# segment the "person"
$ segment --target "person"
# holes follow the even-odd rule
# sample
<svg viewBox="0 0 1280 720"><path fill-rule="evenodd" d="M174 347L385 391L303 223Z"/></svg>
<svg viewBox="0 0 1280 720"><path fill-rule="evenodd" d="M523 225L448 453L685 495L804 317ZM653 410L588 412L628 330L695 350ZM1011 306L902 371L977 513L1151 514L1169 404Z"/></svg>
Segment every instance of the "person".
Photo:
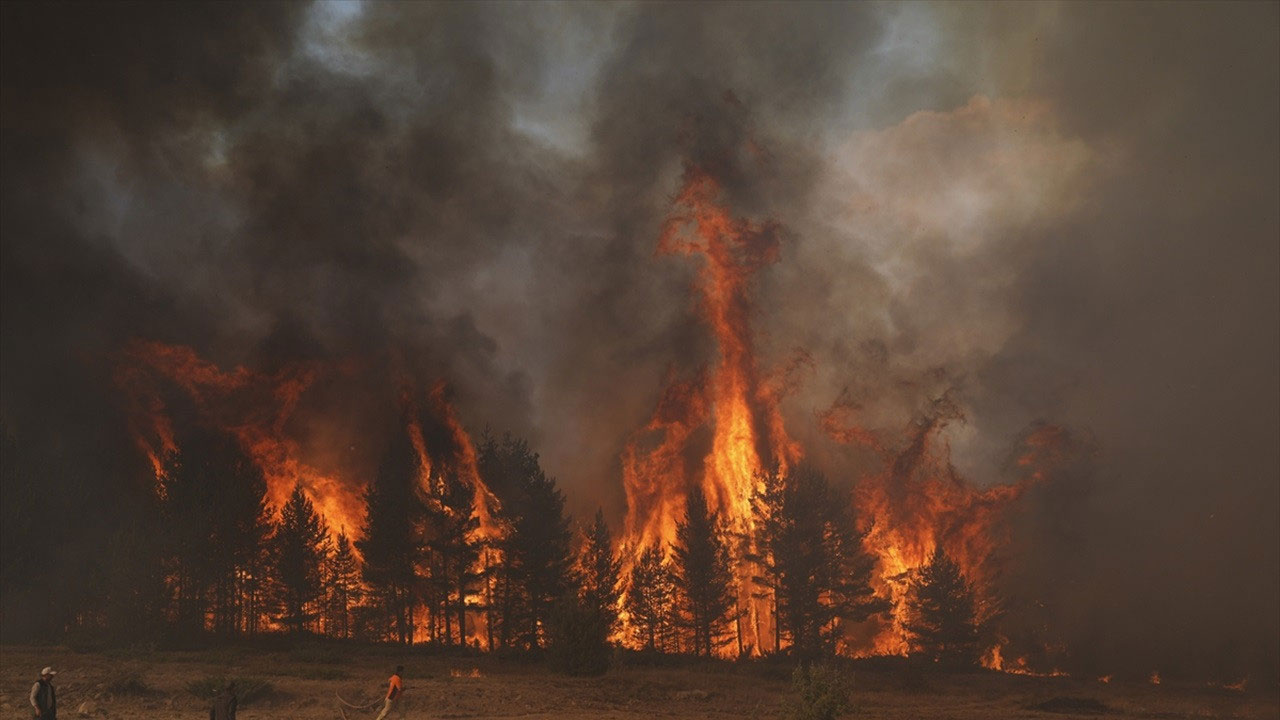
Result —
<svg viewBox="0 0 1280 720"><path fill-rule="evenodd" d="M389 680L389 684L384 706L381 712L375 720L383 720L388 717L391 711L399 705L403 693L403 689L401 675L403 671L403 665L398 665Z"/></svg>
<svg viewBox="0 0 1280 720"><path fill-rule="evenodd" d="M216 693L211 707L209 716L210 720L236 720L237 700L234 681L228 681L225 686Z"/></svg>
<svg viewBox="0 0 1280 720"><path fill-rule="evenodd" d="M44 720L56 720L57 705L55 689L52 682L56 672L52 667L44 667L40 673L40 677L33 686L29 698L34 711L34 717Z"/></svg>

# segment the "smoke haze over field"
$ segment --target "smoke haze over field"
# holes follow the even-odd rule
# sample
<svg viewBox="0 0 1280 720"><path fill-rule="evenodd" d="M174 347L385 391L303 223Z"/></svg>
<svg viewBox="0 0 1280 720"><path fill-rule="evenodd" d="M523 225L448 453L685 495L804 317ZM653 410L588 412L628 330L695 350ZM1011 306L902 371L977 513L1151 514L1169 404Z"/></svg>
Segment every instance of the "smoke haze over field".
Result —
<svg viewBox="0 0 1280 720"><path fill-rule="evenodd" d="M613 521L625 513L618 458L633 431L649 419L669 372L689 376L715 357L690 291L697 263L655 252L685 162L715 169L736 212L780 224L779 260L759 271L753 321L764 371L795 367L781 411L808 458L847 487L877 461L863 446L833 442L818 418L840 400L862 426L894 439L947 391L966 417L945 430L959 472L981 486L1009 480L1012 448L1039 421L1068 427L1084 447L1066 482L1039 489L1016 532L1022 550L1009 581L1039 601L1074 650L1138 672L1177 665L1187 673L1275 666L1280 650L1280 13L1277 5L898 4L894 5L356 4L61 5L7 3L3 9L0 409L6 428L79 466L88 495L134 471L113 362L136 339L188 345L216 364L270 373L291 362L325 362L349 368L319 382L289 433L329 470L368 474L398 379L447 380L466 426L516 432L537 448L580 519L601 505ZM92 522L64 539L89 543Z"/></svg>

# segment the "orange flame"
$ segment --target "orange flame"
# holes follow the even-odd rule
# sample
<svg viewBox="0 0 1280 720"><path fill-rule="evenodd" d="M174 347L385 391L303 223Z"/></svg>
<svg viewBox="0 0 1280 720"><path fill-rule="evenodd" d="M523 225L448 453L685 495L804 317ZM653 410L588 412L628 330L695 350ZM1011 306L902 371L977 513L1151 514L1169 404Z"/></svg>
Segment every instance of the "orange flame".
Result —
<svg viewBox="0 0 1280 720"><path fill-rule="evenodd" d="M285 425L293 415L300 397L321 373L315 365L294 364L270 376L238 366L228 372L200 358L192 348L155 342L134 342L126 349L115 380L132 396L132 431L139 446L146 454L159 480L163 472L164 457L178 450L171 421L157 382L168 381L184 391L202 418L231 433L263 473L267 484L266 501L276 509L281 507L299 482L334 534L344 527L351 538L358 537L363 511L358 491L337 477L301 460L301 447L285 433Z"/></svg>
<svg viewBox="0 0 1280 720"><path fill-rule="evenodd" d="M500 504L496 496L483 480L479 472L477 454L472 439L462 426L447 398L447 386L442 380L432 386L428 396L432 416L442 424L453 452L447 463L474 492L472 515L478 523L468 540L485 544L486 548L472 570L483 575L486 568L501 561L501 551L491 545L506 536L508 528L500 516ZM428 454L421 427L411 412L407 432L419 457L421 472L420 481L425 491L431 492L433 467L438 466ZM468 613L467 639L470 645L488 647L487 618L481 613ZM483 593L477 589L464 598L468 606L483 605Z"/></svg>
<svg viewBox="0 0 1280 720"><path fill-rule="evenodd" d="M165 455L179 450L170 418L157 380L173 383L187 395L201 419L231 433L263 472L268 485L267 502L279 509L299 481L333 533L344 527L350 538L358 538L364 512L361 494L362 482L348 482L305 461L301 446L286 433L286 425L294 415L300 398L323 372L317 364L294 364L268 376L240 366L226 372L200 357L192 348L155 342L135 342L128 347L116 372L116 381L130 396L133 435L160 478ZM481 525L477 535L486 540L501 536L497 499L480 478L474 444L457 419L441 381L429 392L430 410L448 434L453 457L434 460L428 455L418 422L411 418L407 430L418 454L425 484L441 460L452 464L475 492L475 512Z"/></svg>
<svg viewBox="0 0 1280 720"><path fill-rule="evenodd" d="M855 492L855 511L865 535L864 548L878 560L878 574L872 581L879 594L891 600L893 610L888 619L874 620L858 632L855 655L906 655L911 647L904 624L911 571L924 565L939 545L960 567L976 592L980 621L996 612L992 585L1000 562L999 551L1008 541L1008 513L1031 485L1044 480L1045 472L1064 457L1065 432L1056 426L1042 425L1024 439L1024 447L1015 464L1024 477L1017 483L978 488L959 475L950 461L950 446L941 434L949 422L964 419L961 411L946 394L934 402L928 416L908 429L900 450L891 453L873 432L848 424L856 407L845 392L829 410L819 415L821 425L831 439L877 450L885 460L884 471L861 480ZM1034 672L1023 657L1011 663L1004 656L1003 640L987 650L981 661L985 667L1012 673L1060 676L1062 671Z"/></svg>
<svg viewBox="0 0 1280 720"><path fill-rule="evenodd" d="M753 529L751 502L759 472L775 463L783 470L802 456L800 446L788 436L778 408L780 391L757 367L749 322L752 309L749 290L754 272L777 260L779 228L772 220L759 223L735 217L722 199L718 181L700 168L687 166L673 212L665 222L657 253L702 256L697 285L700 311L717 342L719 357L711 372L683 382L670 379L651 421L630 441L621 458L628 506L623 538L631 562L644 548L672 543L683 512L686 491L695 482L701 486L710 505L735 534L749 535ZM768 612L751 583L752 568L740 560L736 569L740 606L749 617L740 640L758 651L771 641ZM711 449L701 458L689 459L695 433L709 422L711 426ZM657 433L658 444L646 448L645 441Z"/></svg>
<svg viewBox="0 0 1280 720"><path fill-rule="evenodd" d="M262 471L267 484L266 501L278 510L299 482L333 534L344 530L352 541L359 538L364 512L361 482L345 482L339 476L321 471L303 459L302 449L285 431L301 397L322 372L317 365L291 365L270 376L238 366L228 372L201 358L192 348L153 342L136 342L127 348L116 370L116 381L129 395L132 434L152 465L158 481L163 476L165 456L179 450L161 385L170 382L186 395L201 420L229 432ZM429 491L433 472L447 466L455 471L474 491L473 515L479 523L471 539L489 543L506 535L498 500L479 475L475 446L447 399L445 383L439 381L428 394L430 416L444 429L450 449L446 457L431 458L416 413L410 413L406 430L418 455L423 489ZM475 646L487 637L484 617L479 613L469 614L469 642ZM497 549L487 549L477 570L499 558ZM471 606L479 603L479 591L466 599Z"/></svg>

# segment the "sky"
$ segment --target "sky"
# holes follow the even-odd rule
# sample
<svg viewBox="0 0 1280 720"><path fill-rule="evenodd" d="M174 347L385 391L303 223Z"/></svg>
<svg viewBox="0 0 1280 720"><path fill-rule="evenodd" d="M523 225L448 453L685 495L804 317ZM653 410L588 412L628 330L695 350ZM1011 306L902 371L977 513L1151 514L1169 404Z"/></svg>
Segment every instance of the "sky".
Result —
<svg viewBox="0 0 1280 720"><path fill-rule="evenodd" d="M946 430L957 469L978 486L1007 480L1013 443L1038 422L1056 423L1089 440L1092 470L1072 491L1074 553L1090 559L1080 584L1115 586L1118 619L1144 608L1147 629L1116 642L1174 643L1276 623L1280 599L1280 8L1275 3L632 4L628 3L79 5L7 3L3 9L0 408L6 424L64 434L99 423L112 354L134 338L188 345L216 364L269 370L291 361L356 359L376 375L446 380L465 424L527 436L566 492L573 513L624 514L618 455L652 412L667 376L692 374L716 357L691 290L697 263L655 251L685 164L716 167L735 212L781 225L780 259L756 275L754 328L763 369L798 368L782 406L789 430L826 473L852 481L869 466L866 453L824 437L817 416L843 398L864 426L893 435L948 392L966 416ZM335 465L369 463L357 440L380 422L360 391L376 395L390 380L363 378L318 388L305 410L321 424L290 429Z"/></svg>

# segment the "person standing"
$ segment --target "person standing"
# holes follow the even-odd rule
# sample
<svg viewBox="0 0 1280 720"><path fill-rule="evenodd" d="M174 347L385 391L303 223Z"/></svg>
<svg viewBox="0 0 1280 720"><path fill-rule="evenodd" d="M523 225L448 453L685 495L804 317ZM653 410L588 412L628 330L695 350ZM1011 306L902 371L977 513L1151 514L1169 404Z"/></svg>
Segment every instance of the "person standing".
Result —
<svg viewBox="0 0 1280 720"><path fill-rule="evenodd" d="M51 667L46 666L40 673L40 677L33 686L29 698L34 711L34 717L44 720L56 720L57 705L55 688L52 681L57 672Z"/></svg>
<svg viewBox="0 0 1280 720"><path fill-rule="evenodd" d="M237 702L234 681L228 681L224 687L215 695L209 716L211 720L236 720Z"/></svg>
<svg viewBox="0 0 1280 720"><path fill-rule="evenodd" d="M389 680L388 689L383 709L375 720L383 720L388 717L391 711L399 706L403 690L401 675L403 671L403 665L398 665Z"/></svg>

